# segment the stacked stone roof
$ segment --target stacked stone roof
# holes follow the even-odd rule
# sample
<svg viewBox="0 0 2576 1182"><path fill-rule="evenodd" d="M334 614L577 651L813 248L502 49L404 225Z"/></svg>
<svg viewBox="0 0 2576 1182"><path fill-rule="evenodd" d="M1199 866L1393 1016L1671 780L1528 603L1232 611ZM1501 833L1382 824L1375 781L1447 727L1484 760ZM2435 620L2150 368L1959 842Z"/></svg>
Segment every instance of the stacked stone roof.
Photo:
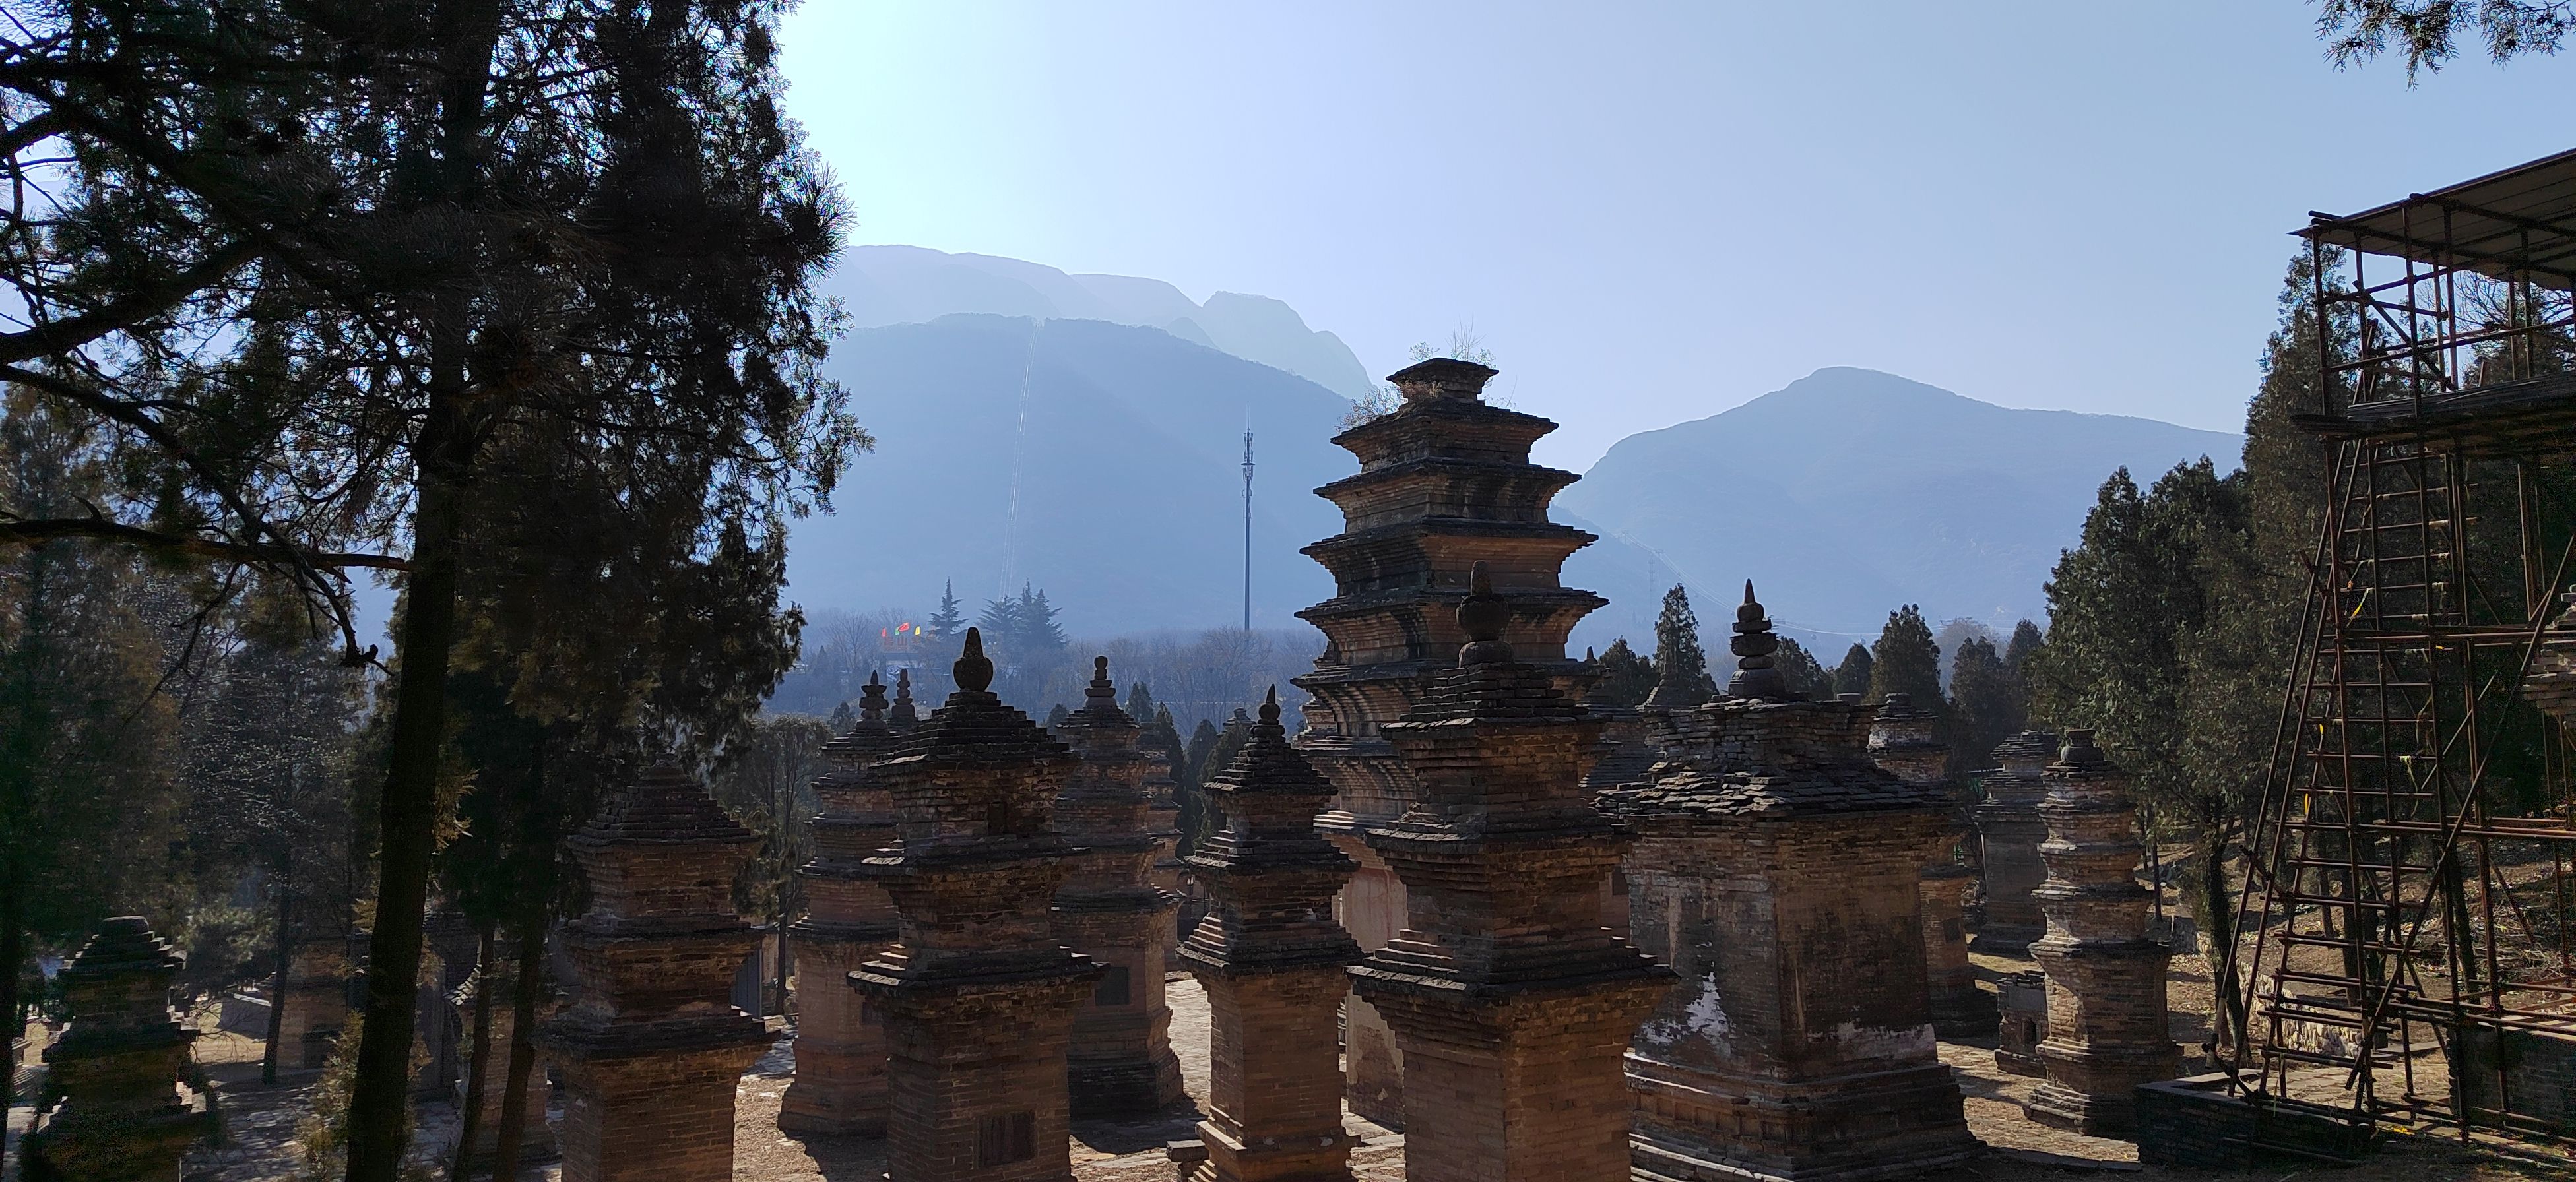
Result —
<svg viewBox="0 0 2576 1182"><path fill-rule="evenodd" d="M1530 464L1529 446L1556 426L1549 420L1485 404L1477 395L1496 371L1473 363L1443 358L1422 362L1389 377L1404 397L1400 409L1346 431L1334 440L1360 459L1361 472L1316 490L1344 510L1346 531L1304 548L1336 577L1336 596L1298 614L1326 633L1327 651L1314 672L1295 681L1311 693L1309 747L1372 742L1375 724L1392 720L1417 701L1432 676L1451 665L1464 637L1453 620L1474 562L1486 562L1507 612L1502 634L1527 659L1571 683L1583 670L1563 657L1565 639L1575 622L1607 601L1558 582L1564 559L1595 536L1548 520L1548 503L1576 474Z"/></svg>
<svg viewBox="0 0 2576 1182"><path fill-rule="evenodd" d="M1757 671L1732 683L1779 698L1722 696L1692 710L1653 715L1665 758L1651 782L1626 785L1602 794L1600 807L1616 816L1717 820L1782 819L1813 815L1944 808L1950 800L1936 785L1915 784L1878 767L1868 751L1873 710L1854 701L1810 702L1796 700ZM1738 639L1757 638L1747 649L1763 649L1757 639L1769 636L1770 625L1760 602L1748 599L1737 620ZM1768 657L1768 650L1740 655Z"/></svg>
<svg viewBox="0 0 2576 1182"><path fill-rule="evenodd" d="M1357 865L1314 829L1314 819L1329 801L1334 789L1290 744L1284 732L1275 687L1268 693L1248 740L1228 767L1205 785L1212 806L1223 815L1223 823L1187 861L1202 877L1217 904L1188 939L1180 955L1196 970L1238 974L1351 963L1360 958L1357 944L1331 917L1331 897Z"/></svg>

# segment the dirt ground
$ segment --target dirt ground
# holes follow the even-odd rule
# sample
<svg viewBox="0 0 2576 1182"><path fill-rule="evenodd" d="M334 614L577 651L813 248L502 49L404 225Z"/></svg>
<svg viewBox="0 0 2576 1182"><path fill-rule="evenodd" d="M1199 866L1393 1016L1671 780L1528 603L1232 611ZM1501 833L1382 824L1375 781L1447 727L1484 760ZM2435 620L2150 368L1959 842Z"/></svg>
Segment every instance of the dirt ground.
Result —
<svg viewBox="0 0 2576 1182"><path fill-rule="evenodd" d="M1997 1152L1931 1178L1955 1182L2034 1182L2089 1172L2113 1172L2151 1181L2173 1172L2138 1166L2134 1145L2064 1133L2023 1119L2019 1105L2037 1082L1998 1070L1990 1040L1942 1043L1940 1057L1958 1073L1970 1129ZM258 1084L256 1043L230 1035L210 1034L197 1044L230 1134L224 1146L201 1146L186 1162L185 1182L279 1182L297 1177L291 1136L312 1091L313 1073L297 1073L271 1089ZM746 1182L870 1182L883 1176L883 1141L870 1139L790 1136L774 1124L793 1067L789 1041L783 1033L778 1045L743 1077L738 1090L735 1177ZM2386 1138L2382 1150L2357 1166L2279 1166L2239 1174L2173 1173L2205 1182L2285 1182L2292 1177L2339 1182L2563 1182L2576 1177L2576 1161L2513 1147L2468 1146L2429 1136ZM1163 1145L1195 1136L1196 1108L1184 1108L1141 1122L1076 1122L1072 1150L1075 1178L1083 1182L1158 1182L1175 1177ZM1169 981L1173 1039L1189 1094L1203 1097L1207 1082L1207 1001L1193 980L1182 974ZM1352 1165L1361 1182L1394 1182L1403 1178L1403 1136L1356 1117L1345 1118L1359 1142ZM2206 1015L2213 1000L2209 977L2198 957L2177 957L2170 995L2176 1013ZM421 1107L416 1162L429 1166L456 1132L453 1113L442 1103ZM1974 961L1988 986L2002 974L2034 967L2026 958L1975 954ZM558 1182L559 1167L537 1162L522 1172L522 1182Z"/></svg>

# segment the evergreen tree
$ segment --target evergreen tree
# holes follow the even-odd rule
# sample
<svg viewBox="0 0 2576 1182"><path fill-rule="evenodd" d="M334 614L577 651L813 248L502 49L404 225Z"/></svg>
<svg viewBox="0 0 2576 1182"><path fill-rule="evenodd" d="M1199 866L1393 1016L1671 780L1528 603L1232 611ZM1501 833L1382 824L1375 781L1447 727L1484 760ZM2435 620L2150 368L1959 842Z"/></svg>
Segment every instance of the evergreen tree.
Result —
<svg viewBox="0 0 2576 1182"><path fill-rule="evenodd" d="M1867 694L1871 702L1884 702L1889 693L1909 693L1913 704L1947 721L1948 712L1940 681L1940 649L1917 605L1907 604L1892 612L1872 653L1871 677Z"/></svg>
<svg viewBox="0 0 2576 1182"><path fill-rule="evenodd" d="M2004 665L2018 678L2026 678L2025 669L2031 656L2039 651L2044 643L2044 636L2038 627L2029 619L2021 619L2016 625L2001 658ZM2027 698L2027 684L2023 695Z"/></svg>
<svg viewBox="0 0 2576 1182"><path fill-rule="evenodd" d="M1789 691L1809 700L1828 700L1833 694L1832 677L1808 651L1794 639L1784 636L1779 638L1779 647L1774 656L1774 666L1781 674Z"/></svg>
<svg viewBox="0 0 2576 1182"><path fill-rule="evenodd" d="M1021 605L1019 599L1007 595L987 601L974 622L984 640L988 652L1007 656L1017 652L1017 639L1021 631Z"/></svg>
<svg viewBox="0 0 2576 1182"><path fill-rule="evenodd" d="M2247 472L2220 477L2206 458L2174 468L2142 494L2123 468L2104 483L2076 548L2065 553L2047 585L2052 621L2047 642L2029 662L2034 698L2059 725L2094 725L2106 747L2132 772L2151 835L2166 824L2184 828L2197 840L2184 876L2199 889L2188 894L2217 947L2232 937L2222 860L2266 763L2246 756L2267 747L2274 717L2257 686L2277 683L2280 669L2265 657L2261 630L2278 627L2274 609L2253 601L2247 590L2258 586ZM2226 987L2221 1000L2236 1014L2240 995Z"/></svg>
<svg viewBox="0 0 2576 1182"><path fill-rule="evenodd" d="M1046 717L1045 726L1051 731L1055 731L1066 723L1070 716L1070 711L1064 703L1058 702L1051 707Z"/></svg>
<svg viewBox="0 0 2576 1182"><path fill-rule="evenodd" d="M1062 653L1068 646L1068 637L1058 621L1059 609L1052 608L1043 589L1033 591L1025 584L1017 610L1017 623L1022 631L1016 638L1023 648L1042 659L1050 659Z"/></svg>
<svg viewBox="0 0 2576 1182"><path fill-rule="evenodd" d="M370 792L378 839L369 975L348 1110L349 1182L393 1182L403 1156L423 913L440 819L448 679L466 562L486 544L471 508L488 444L515 427L578 441L589 455L659 454L717 512L755 540L828 493L861 436L820 366L832 321L810 282L835 255L842 209L793 122L780 118L774 6L384 5L361 0L285 5L52 4L24 9L7 36L24 71L0 79L14 127L51 131L11 140L20 164L54 177L42 232L0 243L23 330L0 342L0 375L117 431L119 498L56 523L12 521L13 532L77 529L132 545L262 567L299 590L362 659L336 568L377 565L406 572L379 790ZM404 548L403 555L334 553L344 545Z"/></svg>
<svg viewBox="0 0 2576 1182"><path fill-rule="evenodd" d="M175 700L154 690L171 655L162 646L170 621L146 614L153 601L171 599L139 556L93 539L77 537L0 548L0 1023L22 1029L32 959L41 950L68 951L104 918L132 910L154 911L155 927L176 932L180 917L164 904L162 887L176 872L166 846L182 834L170 770ZM83 421L13 391L0 418L0 509L27 520L76 515L100 499L110 477L100 439Z"/></svg>
<svg viewBox="0 0 2576 1182"><path fill-rule="evenodd" d="M1184 784L1193 787L1204 784L1212 770L1221 770L1223 765L1211 768L1210 759L1220 741L1220 733L1210 720L1202 718L1190 737L1185 753L1185 771Z"/></svg>
<svg viewBox="0 0 2576 1182"><path fill-rule="evenodd" d="M1659 679L1648 700L1656 705L1671 708L1696 706L1715 696L1716 686L1707 669L1707 661L1698 636L1698 623L1684 587L1678 583L1666 593L1656 626L1656 650L1653 663Z"/></svg>
<svg viewBox="0 0 2576 1182"><path fill-rule="evenodd" d="M962 638L966 623L961 603L954 593L953 579L944 583L942 596L938 608L926 621L928 630L934 638Z"/></svg>
<svg viewBox="0 0 2576 1182"><path fill-rule="evenodd" d="M1992 643L1979 636L1967 637L1953 657L1950 688L1956 712L1959 749L1955 754L1958 765L1965 770L1990 766L1992 751L2009 737L2025 728L2027 716L2026 692L2017 673L2000 657Z"/></svg>
<svg viewBox="0 0 2576 1182"><path fill-rule="evenodd" d="M1599 679L1592 693L1611 705L1632 708L1641 704L1653 690L1656 682L1656 672L1652 660L1639 655L1622 636L1600 653L1596 661Z"/></svg>
<svg viewBox="0 0 2576 1182"><path fill-rule="evenodd" d="M1860 694L1865 696L1869 693L1873 674L1873 658L1868 648L1858 642L1848 648L1841 662L1833 671L1832 691L1836 694Z"/></svg>

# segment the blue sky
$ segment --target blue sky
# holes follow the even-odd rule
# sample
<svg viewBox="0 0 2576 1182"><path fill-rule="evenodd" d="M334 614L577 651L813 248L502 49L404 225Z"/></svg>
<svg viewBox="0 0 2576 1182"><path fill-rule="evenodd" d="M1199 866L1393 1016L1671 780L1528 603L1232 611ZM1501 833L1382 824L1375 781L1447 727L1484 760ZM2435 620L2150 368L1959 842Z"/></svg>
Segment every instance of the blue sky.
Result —
<svg viewBox="0 0 2576 1182"><path fill-rule="evenodd" d="M2308 5L2292 0L2150 3L1550 4L809 1L783 32L791 109L848 190L855 243L901 243L1166 279L1198 299L1217 289L1274 295L1349 342L1373 373L1399 367L1408 345L1470 323L1496 353L1505 399L1565 424L1539 458L1580 470L1623 435L1721 411L1828 364L1877 367L2002 405L2144 415L2197 427L2238 430L2294 229L2311 209L2347 212L2572 146L2563 104L2576 61L2461 62L2409 89L2402 68L2385 62L2338 73L2322 56Z"/></svg>

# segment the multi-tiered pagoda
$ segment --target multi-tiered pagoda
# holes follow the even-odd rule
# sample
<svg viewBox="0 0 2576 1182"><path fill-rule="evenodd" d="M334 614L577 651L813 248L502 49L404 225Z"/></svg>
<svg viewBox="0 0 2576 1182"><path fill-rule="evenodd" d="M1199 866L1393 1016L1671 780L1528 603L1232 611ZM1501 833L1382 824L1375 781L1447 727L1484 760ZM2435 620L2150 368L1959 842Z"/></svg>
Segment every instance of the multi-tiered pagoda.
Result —
<svg viewBox="0 0 2576 1182"><path fill-rule="evenodd" d="M847 987L848 974L896 940L898 928L894 906L883 885L864 873L864 861L895 841L891 790L872 770L912 729L891 723L882 677L872 672L852 728L822 746L830 768L813 783L822 810L809 821L817 855L798 871L810 904L791 930L804 982L794 1045L796 1075L782 1100L779 1127L792 1131L881 1137L887 1124L887 1053L882 1026L865 1018L861 996Z"/></svg>
<svg viewBox="0 0 2576 1182"><path fill-rule="evenodd" d="M1311 694L1299 747L1338 790L1334 806L1319 823L1361 867L1339 898L1344 924L1365 949L1381 947L1406 926L1406 891L1384 861L1358 839L1363 825L1400 817L1415 794L1408 775L1379 729L1428 697L1434 676L1453 667L1466 638L1455 621L1474 563L1485 562L1505 612L1501 639L1566 693L1578 693L1586 679L1581 663L1565 659L1565 641L1576 621L1607 602L1590 592L1560 586L1561 564L1594 535L1548 521L1548 503L1578 476L1529 463L1530 446L1556 427L1548 419L1487 405L1479 396L1494 369L1446 358L1425 361L1390 376L1403 398L1399 409L1343 432L1334 441L1359 458L1361 472L1316 490L1344 511L1346 531L1304 549L1336 577L1335 596L1298 614L1326 633L1327 647L1314 672L1294 682ZM1401 1065L1386 1026L1366 1000L1349 1000L1345 1042L1351 1106L1363 1116L1392 1125L1403 1121Z"/></svg>

